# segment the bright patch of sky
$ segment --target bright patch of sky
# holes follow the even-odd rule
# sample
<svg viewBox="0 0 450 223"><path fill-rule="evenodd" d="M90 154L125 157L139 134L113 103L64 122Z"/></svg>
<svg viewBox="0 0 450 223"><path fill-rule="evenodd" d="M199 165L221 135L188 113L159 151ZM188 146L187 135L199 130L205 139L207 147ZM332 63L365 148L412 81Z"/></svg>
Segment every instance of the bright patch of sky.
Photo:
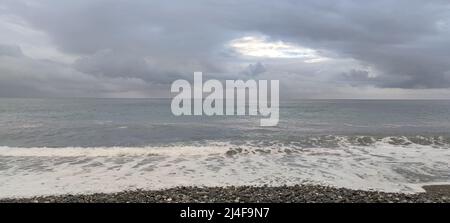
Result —
<svg viewBox="0 0 450 223"><path fill-rule="evenodd" d="M324 61L328 59L328 58L321 56L317 50L312 49L300 46L296 44L291 43L282 41L271 41L268 37L262 36L247 36L230 41L229 45L233 50L244 56L254 57L269 58L296 58L303 59L304 62L309 63L315 63Z"/></svg>

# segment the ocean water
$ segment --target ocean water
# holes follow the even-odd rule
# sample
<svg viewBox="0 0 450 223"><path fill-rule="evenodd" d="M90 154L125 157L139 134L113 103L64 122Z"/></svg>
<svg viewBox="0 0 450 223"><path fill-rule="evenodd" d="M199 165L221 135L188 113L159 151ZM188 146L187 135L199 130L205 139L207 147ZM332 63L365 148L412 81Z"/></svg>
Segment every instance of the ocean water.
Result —
<svg viewBox="0 0 450 223"><path fill-rule="evenodd" d="M305 100L280 102L280 124L275 127L259 127L260 117L238 116L188 116L174 117L170 110L170 100L166 99L0 99L0 197L26 197L38 195L110 192L132 189L157 189L185 185L210 186L243 185L288 185L309 183L368 190L411 193L422 191L421 184L450 183L450 101L378 100Z"/></svg>

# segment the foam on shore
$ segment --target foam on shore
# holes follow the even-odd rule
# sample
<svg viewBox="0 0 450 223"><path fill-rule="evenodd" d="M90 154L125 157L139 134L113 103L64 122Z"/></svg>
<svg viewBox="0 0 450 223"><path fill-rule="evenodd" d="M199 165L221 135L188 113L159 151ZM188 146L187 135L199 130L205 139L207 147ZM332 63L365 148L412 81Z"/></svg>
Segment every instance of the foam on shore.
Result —
<svg viewBox="0 0 450 223"><path fill-rule="evenodd" d="M74 147L58 148L26 148L0 147L0 197L26 197L48 195L88 193L103 192L107 193L133 189L160 189L178 186L220 186L265 185L276 186L308 183L358 189L408 193L423 192L422 185L435 183L450 182L450 150L445 146L438 147L433 145L409 144L392 144L385 140L379 140L367 145L344 144L331 148L316 147L312 148L301 146L276 144L263 146L250 144L236 145L224 142L210 142L199 145L178 145L138 147L100 147L78 148Z"/></svg>

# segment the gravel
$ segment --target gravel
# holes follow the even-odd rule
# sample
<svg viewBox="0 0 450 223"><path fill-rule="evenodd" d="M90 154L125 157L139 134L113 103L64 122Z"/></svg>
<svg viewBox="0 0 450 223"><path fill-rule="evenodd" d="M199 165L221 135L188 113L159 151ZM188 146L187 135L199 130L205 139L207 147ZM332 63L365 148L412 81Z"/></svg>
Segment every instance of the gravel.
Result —
<svg viewBox="0 0 450 223"><path fill-rule="evenodd" d="M225 203L437 203L446 203L450 202L449 186L427 186L427 190L432 192L412 194L389 193L374 191L364 191L313 185L298 185L296 186L264 187L242 186L236 187L232 186L228 187L178 187L164 190L152 191L139 190L118 192L109 194L101 193L86 195L70 195L8 199L0 200L3 203L13 203L17 202L24 203L188 203L212 203L216 202Z"/></svg>

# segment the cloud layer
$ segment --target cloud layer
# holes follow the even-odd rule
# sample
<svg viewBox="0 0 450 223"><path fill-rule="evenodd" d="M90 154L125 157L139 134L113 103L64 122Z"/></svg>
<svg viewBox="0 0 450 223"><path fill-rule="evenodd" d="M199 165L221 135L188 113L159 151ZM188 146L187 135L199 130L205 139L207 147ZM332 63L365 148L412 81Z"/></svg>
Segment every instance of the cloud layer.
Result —
<svg viewBox="0 0 450 223"><path fill-rule="evenodd" d="M450 3L444 0L424 1L419 0L377 1L340 0L264 1L249 0L239 1L180 1L176 2L139 0L133 1L79 0L67 1L45 0L39 1L17 0L3 0L0 6L0 96L97 97L167 97L171 81L181 78L189 79L194 71L202 71L211 78L228 79L246 79L250 78L279 79L282 86L282 98L448 98L450 90Z"/></svg>

